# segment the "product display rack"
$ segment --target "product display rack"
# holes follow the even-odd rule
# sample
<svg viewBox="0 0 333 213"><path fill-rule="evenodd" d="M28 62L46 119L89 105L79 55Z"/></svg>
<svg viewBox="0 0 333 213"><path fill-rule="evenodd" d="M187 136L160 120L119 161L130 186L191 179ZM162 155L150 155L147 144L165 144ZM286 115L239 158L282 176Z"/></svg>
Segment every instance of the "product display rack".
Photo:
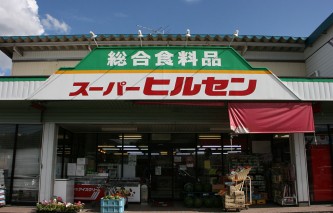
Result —
<svg viewBox="0 0 333 213"><path fill-rule="evenodd" d="M262 161L258 155L233 154L229 154L226 159L228 163L226 165L224 171L225 174L229 173L232 170L234 170L238 167L244 167L248 166L251 167L251 172L250 170L249 177L251 178L252 192L266 192L265 169L264 165Z"/></svg>
<svg viewBox="0 0 333 213"><path fill-rule="evenodd" d="M273 201L283 206L292 205L297 205L298 201L297 202L296 190L295 169L293 165L289 164L284 164L280 163L282 164L277 164L273 166L271 170L272 172L272 195Z"/></svg>

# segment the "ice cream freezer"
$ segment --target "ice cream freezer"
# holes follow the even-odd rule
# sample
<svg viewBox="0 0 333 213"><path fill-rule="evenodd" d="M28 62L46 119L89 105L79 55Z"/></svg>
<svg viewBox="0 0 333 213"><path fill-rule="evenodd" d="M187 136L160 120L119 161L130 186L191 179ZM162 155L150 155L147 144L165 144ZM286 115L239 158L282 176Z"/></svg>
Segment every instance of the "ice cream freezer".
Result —
<svg viewBox="0 0 333 213"><path fill-rule="evenodd" d="M64 202L68 202L73 203L74 201L74 180L68 179L55 179L54 188L54 195L58 197L61 197Z"/></svg>
<svg viewBox="0 0 333 213"><path fill-rule="evenodd" d="M137 179L109 179L104 177L96 176L88 176L84 177L76 177L74 185L74 201L98 201L107 194L109 193L108 190L115 189L118 191L123 191L127 196L129 202L140 202L140 181Z"/></svg>

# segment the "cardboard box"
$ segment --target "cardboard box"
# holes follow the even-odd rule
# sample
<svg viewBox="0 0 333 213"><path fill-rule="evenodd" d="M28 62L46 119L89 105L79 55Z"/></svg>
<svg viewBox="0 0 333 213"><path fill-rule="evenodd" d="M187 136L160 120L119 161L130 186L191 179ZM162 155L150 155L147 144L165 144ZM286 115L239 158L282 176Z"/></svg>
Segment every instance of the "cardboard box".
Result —
<svg viewBox="0 0 333 213"><path fill-rule="evenodd" d="M234 195L234 192L237 191L235 186L228 186L228 194L230 195Z"/></svg>
<svg viewBox="0 0 333 213"><path fill-rule="evenodd" d="M87 165L88 163L88 158L77 158L77 165Z"/></svg>
<svg viewBox="0 0 333 213"><path fill-rule="evenodd" d="M86 174L87 173L83 170L78 170L80 171L76 171L76 176L85 176Z"/></svg>
<svg viewBox="0 0 333 213"><path fill-rule="evenodd" d="M245 196L244 191L235 191L234 194L236 197L240 196L244 196L244 194Z"/></svg>
<svg viewBox="0 0 333 213"><path fill-rule="evenodd" d="M86 174L86 166L84 165L76 165L76 176L85 176Z"/></svg>
<svg viewBox="0 0 333 213"><path fill-rule="evenodd" d="M255 202L260 205L266 204L266 200L262 199L258 200Z"/></svg>
<svg viewBox="0 0 333 213"><path fill-rule="evenodd" d="M76 163L68 163L67 166L67 176L76 176Z"/></svg>

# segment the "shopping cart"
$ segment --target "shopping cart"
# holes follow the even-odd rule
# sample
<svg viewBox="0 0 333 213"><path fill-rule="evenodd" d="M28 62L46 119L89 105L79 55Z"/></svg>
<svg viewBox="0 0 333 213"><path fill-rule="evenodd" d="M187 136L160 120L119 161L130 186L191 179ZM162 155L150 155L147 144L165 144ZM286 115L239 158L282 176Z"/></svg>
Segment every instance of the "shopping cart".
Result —
<svg viewBox="0 0 333 213"><path fill-rule="evenodd" d="M251 169L251 167L246 167L248 168L244 168L237 172L233 172L233 173L227 176L227 178L233 183L228 187L230 187L229 194L225 194L223 198L224 204L224 208L226 211L231 210L235 210L239 211L242 209L247 209L250 207L248 206L252 204L252 194L251 183L251 179L248 175Z"/></svg>

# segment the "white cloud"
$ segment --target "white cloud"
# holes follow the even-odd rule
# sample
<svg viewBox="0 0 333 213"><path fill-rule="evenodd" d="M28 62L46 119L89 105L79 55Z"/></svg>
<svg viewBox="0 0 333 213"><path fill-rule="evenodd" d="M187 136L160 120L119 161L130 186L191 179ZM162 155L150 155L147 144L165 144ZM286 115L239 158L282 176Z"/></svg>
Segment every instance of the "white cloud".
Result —
<svg viewBox="0 0 333 213"><path fill-rule="evenodd" d="M0 36L27 35L39 35L44 33L44 29L39 19L38 14L38 6L36 0L12 0L8 1L1 1L0 8ZM0 53L0 75L6 75L10 74L11 64L11 59L1 52Z"/></svg>
<svg viewBox="0 0 333 213"><path fill-rule="evenodd" d="M42 23L45 28L46 29L51 31L55 31L57 33L62 33L66 34L69 33L70 30L70 26L64 22L62 22L55 18L50 15L51 14L46 14L46 18L41 20Z"/></svg>
<svg viewBox="0 0 333 213"><path fill-rule="evenodd" d="M13 36L36 35L40 35L45 33L45 29L50 30L57 32L65 33L69 32L70 28L65 22L61 22L47 13L46 18L41 21L39 17L37 1L35 0L1 0L0 9L0 36ZM0 75L6 75L10 74L11 64L11 60L4 54L0 50ZM45 26L42 25L45 24Z"/></svg>
<svg viewBox="0 0 333 213"><path fill-rule="evenodd" d="M0 33L2 36L21 35L39 35L44 33L44 29L39 19L38 14L38 6L35 0L11 0L9 1L1 1L0 10Z"/></svg>

